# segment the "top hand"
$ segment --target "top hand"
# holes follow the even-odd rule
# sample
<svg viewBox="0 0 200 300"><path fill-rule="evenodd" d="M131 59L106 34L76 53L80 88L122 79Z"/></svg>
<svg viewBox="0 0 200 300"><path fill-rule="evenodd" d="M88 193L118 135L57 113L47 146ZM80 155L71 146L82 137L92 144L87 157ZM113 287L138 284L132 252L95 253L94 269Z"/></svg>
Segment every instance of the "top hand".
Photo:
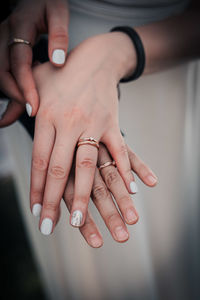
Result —
<svg viewBox="0 0 200 300"><path fill-rule="evenodd" d="M124 34L118 33L109 33L93 37L86 40L79 45L69 54L66 65L61 69L56 69L48 63L36 67L34 73L40 97L40 107L37 114L33 152L31 184L31 202L43 203L40 223L48 216L54 223L56 218L55 211L59 204L63 194L70 170L76 145L80 138L92 137L104 143L115 161L120 174L124 181L127 189L130 193L134 192L134 179L132 174L126 146L119 129L118 120L118 107L117 84L120 78L130 71L129 55L134 62L134 53L132 44ZM82 145L77 149L76 156L75 184L74 199L71 212L73 216L71 220L72 225L82 226L85 220L89 198L91 193L98 153L97 149L89 145ZM75 224L74 219L79 219Z"/></svg>
<svg viewBox="0 0 200 300"><path fill-rule="evenodd" d="M10 98L16 101L11 101L3 118L0 122L0 127L6 126L16 121L24 109L24 104L28 102L27 111L30 116L35 116L37 112L39 104L39 99L32 73L32 50L30 46L23 44L14 44L8 47L8 42L14 38L20 38L30 42L33 46L37 40L38 35L42 33L49 33L49 43L48 48L50 62L57 66L63 66L64 63L68 45L68 27L69 17L67 1L65 0L37 0L33 1L29 0L22 0L13 12L0 26L0 89Z"/></svg>

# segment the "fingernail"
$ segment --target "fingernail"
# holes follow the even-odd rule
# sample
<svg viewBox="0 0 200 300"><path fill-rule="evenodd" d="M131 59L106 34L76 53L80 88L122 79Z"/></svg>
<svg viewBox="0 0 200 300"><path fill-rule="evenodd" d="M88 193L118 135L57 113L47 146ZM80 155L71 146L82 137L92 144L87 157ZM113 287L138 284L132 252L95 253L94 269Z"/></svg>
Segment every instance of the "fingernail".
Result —
<svg viewBox="0 0 200 300"><path fill-rule="evenodd" d="M0 100L0 120L4 118L3 117L7 109L7 108L9 101L10 100Z"/></svg>
<svg viewBox="0 0 200 300"><path fill-rule="evenodd" d="M135 213L133 209L128 209L126 212L126 218L128 222L133 223L131 222L136 222L138 218L137 214Z"/></svg>
<svg viewBox="0 0 200 300"><path fill-rule="evenodd" d="M90 244L94 247L96 248L101 246L102 244L102 242L100 238L95 234L91 234L89 240L90 238Z"/></svg>
<svg viewBox="0 0 200 300"><path fill-rule="evenodd" d="M149 175L147 178L149 184L153 185L154 184L157 182L157 178L152 175Z"/></svg>
<svg viewBox="0 0 200 300"><path fill-rule="evenodd" d="M45 235L47 235L51 234L52 230L53 224L52 220L50 218L46 218L44 219L43 219L40 229L41 233Z"/></svg>
<svg viewBox="0 0 200 300"><path fill-rule="evenodd" d="M115 228L115 232L116 238L118 241L123 241L127 239L128 239L129 236L127 232L122 226L119 226Z"/></svg>
<svg viewBox="0 0 200 300"><path fill-rule="evenodd" d="M79 210L77 210L73 212L71 219L71 225L74 226L79 227L81 224L83 217L82 212Z"/></svg>
<svg viewBox="0 0 200 300"><path fill-rule="evenodd" d="M42 207L42 205L38 203L36 203L35 205L34 203L32 210L32 214L36 217L40 216L41 211Z"/></svg>
<svg viewBox="0 0 200 300"><path fill-rule="evenodd" d="M137 185L136 185L135 181L132 181L130 184L130 189L132 193L137 193L138 191Z"/></svg>
<svg viewBox="0 0 200 300"><path fill-rule="evenodd" d="M28 103L26 103L26 110L29 117L31 117L32 111L32 106Z"/></svg>
<svg viewBox="0 0 200 300"><path fill-rule="evenodd" d="M58 49L57 49L53 51L52 57L52 61L57 64L59 65L64 64L65 60L65 54L64 50Z"/></svg>

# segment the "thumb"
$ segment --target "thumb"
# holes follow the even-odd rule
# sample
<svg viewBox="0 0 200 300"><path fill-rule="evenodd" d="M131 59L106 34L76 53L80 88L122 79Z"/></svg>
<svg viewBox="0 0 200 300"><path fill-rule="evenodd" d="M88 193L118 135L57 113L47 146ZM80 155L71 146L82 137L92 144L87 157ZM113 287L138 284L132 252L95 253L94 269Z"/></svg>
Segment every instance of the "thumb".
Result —
<svg viewBox="0 0 200 300"><path fill-rule="evenodd" d="M52 64L59 67L64 65L66 57L68 45L68 34L69 14L67 2L67 1L62 0L59 0L55 1L50 1L47 8L47 12L48 34L48 39L49 37L48 48L49 58Z"/></svg>
<svg viewBox="0 0 200 300"><path fill-rule="evenodd" d="M7 101L2 100L1 102L0 100L0 128L10 125L15 122L24 111L24 105L18 102L13 100Z"/></svg>

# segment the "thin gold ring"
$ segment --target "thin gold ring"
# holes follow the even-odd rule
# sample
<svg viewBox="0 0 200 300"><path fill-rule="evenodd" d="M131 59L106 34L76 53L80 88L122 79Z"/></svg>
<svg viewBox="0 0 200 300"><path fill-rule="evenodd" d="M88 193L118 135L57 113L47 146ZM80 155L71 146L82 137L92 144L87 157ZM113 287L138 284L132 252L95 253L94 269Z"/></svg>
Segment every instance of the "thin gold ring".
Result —
<svg viewBox="0 0 200 300"><path fill-rule="evenodd" d="M86 138L81 138L80 137L79 142L86 141L92 141L97 143L98 145L98 141L92 137L84 137Z"/></svg>
<svg viewBox="0 0 200 300"><path fill-rule="evenodd" d="M100 166L99 165L99 170L100 170L106 167L111 165L116 166L116 164L114 160L113 161L109 161L105 163Z"/></svg>
<svg viewBox="0 0 200 300"><path fill-rule="evenodd" d="M79 146L88 144L93 146L97 148L98 150L99 148L99 144L95 142L91 141L80 141L82 142L78 142L77 147L79 147Z"/></svg>
<svg viewBox="0 0 200 300"><path fill-rule="evenodd" d="M8 42L8 46L12 46L14 44L18 44L19 43L27 45L31 47L32 49L32 45L31 42L28 41L20 38L13 38Z"/></svg>

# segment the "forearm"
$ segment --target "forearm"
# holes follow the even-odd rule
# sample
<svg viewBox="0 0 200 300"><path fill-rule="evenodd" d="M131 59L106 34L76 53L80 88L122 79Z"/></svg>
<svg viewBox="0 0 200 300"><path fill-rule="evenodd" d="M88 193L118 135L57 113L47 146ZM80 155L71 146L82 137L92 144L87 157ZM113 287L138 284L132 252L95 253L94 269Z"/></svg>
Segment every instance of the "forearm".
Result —
<svg viewBox="0 0 200 300"><path fill-rule="evenodd" d="M152 73L169 67L173 65L190 59L194 59L200 57L200 10L190 10L179 16L172 17L166 20L135 28L140 36L144 46L146 57L146 63L145 67L144 74Z"/></svg>

